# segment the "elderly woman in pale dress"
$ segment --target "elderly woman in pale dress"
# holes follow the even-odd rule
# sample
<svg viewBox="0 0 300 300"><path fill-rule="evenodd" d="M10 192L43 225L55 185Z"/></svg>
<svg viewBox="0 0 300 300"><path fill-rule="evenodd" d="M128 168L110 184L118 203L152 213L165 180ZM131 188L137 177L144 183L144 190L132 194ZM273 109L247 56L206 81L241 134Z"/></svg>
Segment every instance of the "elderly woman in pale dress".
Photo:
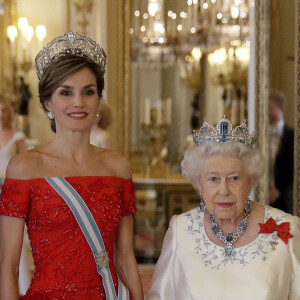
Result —
<svg viewBox="0 0 300 300"><path fill-rule="evenodd" d="M222 119L216 128L205 122L200 130L194 134L196 147L187 151L182 162L182 172L200 194L200 206L186 213L173 217L165 237L162 252L154 273L153 284L147 300L188 300L193 299L202 300L292 300L300 299L300 222L298 217L290 215L274 208L249 200L249 193L262 176L265 168L263 158L254 147L255 140L244 123L233 130L228 119Z"/></svg>

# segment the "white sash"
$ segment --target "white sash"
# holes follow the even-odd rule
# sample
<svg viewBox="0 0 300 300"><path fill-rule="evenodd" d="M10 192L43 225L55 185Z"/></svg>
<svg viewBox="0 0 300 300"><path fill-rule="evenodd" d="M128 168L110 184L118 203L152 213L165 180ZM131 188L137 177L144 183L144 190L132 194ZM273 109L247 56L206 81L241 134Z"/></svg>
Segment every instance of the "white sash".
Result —
<svg viewBox="0 0 300 300"><path fill-rule="evenodd" d="M93 253L98 272L102 278L107 300L129 300L129 294L128 290L124 285L118 277L118 297L117 297L112 277L109 266L109 261L105 246L99 229L90 211L82 198L67 180L63 177L47 177L46 180L65 201L74 215Z"/></svg>

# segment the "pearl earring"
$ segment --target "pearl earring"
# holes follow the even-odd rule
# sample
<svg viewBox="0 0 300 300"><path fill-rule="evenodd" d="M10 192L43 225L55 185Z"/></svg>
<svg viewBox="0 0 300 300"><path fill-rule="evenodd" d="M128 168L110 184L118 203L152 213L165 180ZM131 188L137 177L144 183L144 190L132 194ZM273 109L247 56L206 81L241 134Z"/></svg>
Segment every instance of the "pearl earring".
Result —
<svg viewBox="0 0 300 300"><path fill-rule="evenodd" d="M47 114L49 119L52 120L55 118L54 113L52 112L48 112Z"/></svg>

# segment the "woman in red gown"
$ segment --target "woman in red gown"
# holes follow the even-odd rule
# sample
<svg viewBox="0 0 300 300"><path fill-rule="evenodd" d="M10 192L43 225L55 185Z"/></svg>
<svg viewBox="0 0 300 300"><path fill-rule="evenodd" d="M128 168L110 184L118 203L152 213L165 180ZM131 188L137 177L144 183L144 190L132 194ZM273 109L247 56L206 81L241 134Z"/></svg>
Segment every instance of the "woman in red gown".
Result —
<svg viewBox="0 0 300 300"><path fill-rule="evenodd" d="M18 279L18 268L22 243L24 223L27 224L35 266L35 273L29 289L22 300L37 299L41 300L66 299L114 299L105 294L102 278L98 273L92 251L73 214L66 202L45 179L50 178L63 177L78 193L90 211L100 231L108 256L108 267L111 273L112 285L118 295L118 277L129 290L130 299L139 300L144 299L133 248L133 227L132 214L136 211L130 167L128 161L116 152L95 147L90 144L90 130L96 119L103 88L106 57L101 47L84 35L70 32L56 38L39 53L36 59L36 64L39 80L39 93L40 101L51 122L51 127L56 133L52 141L44 146L17 155L9 163L5 184L2 189L0 204L0 298L7 300L19 299L17 283Z"/></svg>

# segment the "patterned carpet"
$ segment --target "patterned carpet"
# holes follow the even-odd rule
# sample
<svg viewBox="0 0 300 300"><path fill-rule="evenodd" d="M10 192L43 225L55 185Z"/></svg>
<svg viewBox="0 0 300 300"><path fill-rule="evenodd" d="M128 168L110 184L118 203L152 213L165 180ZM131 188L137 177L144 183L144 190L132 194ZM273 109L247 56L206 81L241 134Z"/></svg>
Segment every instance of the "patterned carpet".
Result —
<svg viewBox="0 0 300 300"><path fill-rule="evenodd" d="M144 293L145 299L151 287L152 277L155 265L153 264L139 264L138 266L142 282Z"/></svg>

